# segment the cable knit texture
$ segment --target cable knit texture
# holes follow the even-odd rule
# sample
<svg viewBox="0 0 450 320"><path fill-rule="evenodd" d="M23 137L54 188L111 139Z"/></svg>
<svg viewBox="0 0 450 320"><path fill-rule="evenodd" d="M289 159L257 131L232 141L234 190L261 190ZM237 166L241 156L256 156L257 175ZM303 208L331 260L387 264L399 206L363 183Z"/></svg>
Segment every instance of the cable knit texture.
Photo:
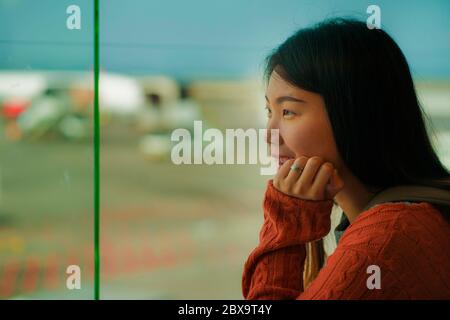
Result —
<svg viewBox="0 0 450 320"><path fill-rule="evenodd" d="M242 290L244 298L249 300L262 299L266 300L293 299L450 299L450 227L439 211L430 204L425 202L409 204L403 203L390 203L377 205L359 215L342 236L336 249L311 285L305 291L303 285L303 272L306 255L305 243L322 238L330 231L330 215L333 204L332 200L314 201L300 199L286 195L275 189L271 179L268 184L264 200L264 222L259 235L259 244L251 253L244 266L242 281ZM373 274L367 270L371 264L380 267L381 289L368 289L367 280Z"/></svg>

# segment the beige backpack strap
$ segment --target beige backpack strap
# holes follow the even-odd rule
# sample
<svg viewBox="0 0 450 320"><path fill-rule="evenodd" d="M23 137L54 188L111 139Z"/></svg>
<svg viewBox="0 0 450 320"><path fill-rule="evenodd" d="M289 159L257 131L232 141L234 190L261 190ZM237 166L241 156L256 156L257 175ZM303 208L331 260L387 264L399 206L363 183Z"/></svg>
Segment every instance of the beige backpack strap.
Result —
<svg viewBox="0 0 450 320"><path fill-rule="evenodd" d="M442 205L446 206L450 206L450 190L448 190L432 187L427 186L411 185L406 186L398 186L389 188L382 191L375 196L366 206L364 211L378 204L389 202L407 201L410 202L428 202L432 204Z"/></svg>

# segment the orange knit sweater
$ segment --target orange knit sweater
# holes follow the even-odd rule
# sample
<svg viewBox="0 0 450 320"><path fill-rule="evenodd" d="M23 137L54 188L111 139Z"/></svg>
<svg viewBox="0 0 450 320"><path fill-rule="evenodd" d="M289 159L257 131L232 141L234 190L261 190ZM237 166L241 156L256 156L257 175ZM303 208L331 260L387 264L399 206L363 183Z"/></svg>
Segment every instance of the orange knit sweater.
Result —
<svg viewBox="0 0 450 320"><path fill-rule="evenodd" d="M251 253L245 264L242 280L242 291L245 299L374 299L450 299L450 227L439 211L430 204L425 202L409 204L405 203L388 203L375 206L360 214L347 229L342 236L334 253L330 256L316 278L305 291L303 284L303 271L306 254L305 243L322 238L330 231L332 200L315 201L298 199L284 194L275 189L270 179L266 192L264 202L264 222L259 235L259 244ZM369 289L367 283L372 274L367 268L373 264L379 267L381 288Z"/></svg>

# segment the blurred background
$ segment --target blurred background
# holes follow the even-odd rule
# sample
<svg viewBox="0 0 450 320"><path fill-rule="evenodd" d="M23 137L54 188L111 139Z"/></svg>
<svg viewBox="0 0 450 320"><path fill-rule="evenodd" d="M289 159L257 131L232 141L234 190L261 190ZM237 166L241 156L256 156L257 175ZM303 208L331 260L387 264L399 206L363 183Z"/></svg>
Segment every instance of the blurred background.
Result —
<svg viewBox="0 0 450 320"><path fill-rule="evenodd" d="M170 161L171 132L178 127L193 130L193 120L203 120L203 128L265 128L263 65L266 55L297 29L333 16L352 16L366 21L368 5L375 4L381 8L381 26L395 38L409 61L423 107L429 116L434 142L443 162L450 168L450 5L448 1L352 1L250 0L245 1L167 0L107 0L100 4L100 30L101 230L101 299L241 299L241 276L246 258L258 242L258 233L263 221L261 205L268 176L259 175L260 165L175 165ZM93 2L88 0L0 0L0 299L93 299ZM82 290L67 290L66 285L66 267L71 264L80 265L82 273ZM72 15L65 10L73 4L80 8L80 29L68 29L67 19Z"/></svg>

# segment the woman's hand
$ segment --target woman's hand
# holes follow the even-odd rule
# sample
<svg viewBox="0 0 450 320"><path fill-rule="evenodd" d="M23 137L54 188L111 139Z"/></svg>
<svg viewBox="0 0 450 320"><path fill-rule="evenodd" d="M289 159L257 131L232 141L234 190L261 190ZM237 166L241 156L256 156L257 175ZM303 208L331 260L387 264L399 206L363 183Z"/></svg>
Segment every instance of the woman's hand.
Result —
<svg viewBox="0 0 450 320"><path fill-rule="evenodd" d="M317 156L309 158L303 156L296 159L287 160L279 169L273 180L273 186L278 190L288 195L307 200L325 200L332 199L342 189L344 185L343 181L338 174L332 163L326 162L321 158ZM294 164L294 170L290 169Z"/></svg>

